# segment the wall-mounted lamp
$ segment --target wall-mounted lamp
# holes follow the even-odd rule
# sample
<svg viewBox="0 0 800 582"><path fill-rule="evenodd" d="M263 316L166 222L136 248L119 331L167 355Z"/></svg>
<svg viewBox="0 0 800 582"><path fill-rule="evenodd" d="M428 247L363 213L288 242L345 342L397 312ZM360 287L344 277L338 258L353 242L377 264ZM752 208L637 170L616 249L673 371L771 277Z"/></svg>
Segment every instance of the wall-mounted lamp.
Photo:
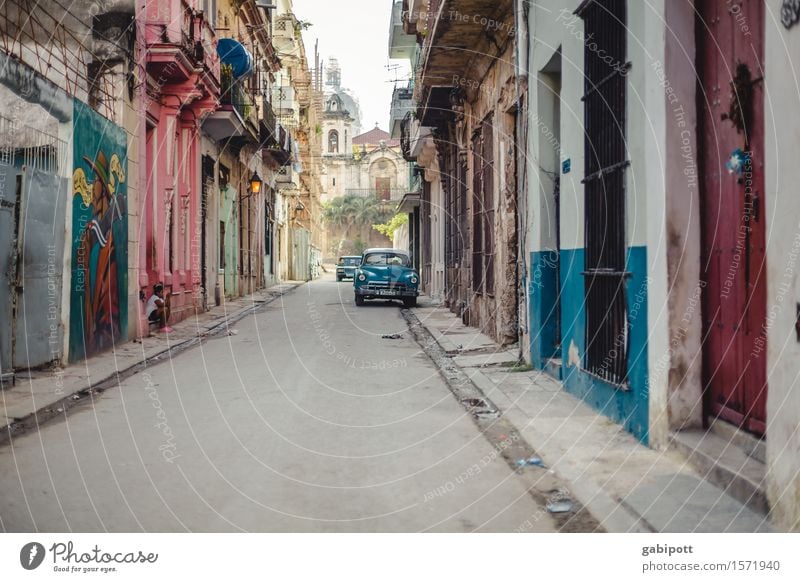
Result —
<svg viewBox="0 0 800 582"><path fill-rule="evenodd" d="M257 194L260 193L262 185L262 180L254 170L254 173L250 180L250 189L253 194Z"/></svg>

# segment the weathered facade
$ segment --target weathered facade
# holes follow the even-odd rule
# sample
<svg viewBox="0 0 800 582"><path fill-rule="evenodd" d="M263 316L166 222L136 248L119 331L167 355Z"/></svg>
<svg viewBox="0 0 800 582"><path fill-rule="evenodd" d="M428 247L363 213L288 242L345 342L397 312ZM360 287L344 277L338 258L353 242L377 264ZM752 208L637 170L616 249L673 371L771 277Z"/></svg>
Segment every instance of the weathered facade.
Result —
<svg viewBox="0 0 800 582"><path fill-rule="evenodd" d="M390 54L410 60L414 69L412 114L399 112L404 99L395 94L395 117L401 120L403 153L423 169L424 187L405 196L400 208L409 214L409 245L418 249L425 290L502 343L521 339L521 353L533 366L562 380L565 389L598 409L653 448L672 447L694 459L712 459L711 479L757 511L770 511L773 522L783 529L797 529L800 523L797 394L790 354L797 341L797 212L781 204L782 184L795 182L782 157L796 146L797 127L784 116L798 99L789 79L775 72L788 69L800 18L791 2L783 2L782 23L767 17L764 2L705 1L640 3L615 0L525 3L403 0L395 10ZM437 283L437 245L444 245L445 284ZM737 464L713 452L734 450ZM406 50L409 35L416 35L416 49Z"/></svg>
<svg viewBox="0 0 800 582"><path fill-rule="evenodd" d="M290 145L291 163L282 166L277 174L275 183L285 210L285 221L279 231L280 251L287 260L286 278L297 280L309 280L318 275L318 268L325 243L325 234L322 225L321 199L322 191L322 141L323 99L321 65L316 51L313 66L308 61L302 35L302 26L294 14L291 0L279 0L276 11L274 29L275 46L282 60L282 67L277 73L273 92L276 113L281 124L291 130L293 139Z"/></svg>
<svg viewBox="0 0 800 582"><path fill-rule="evenodd" d="M272 108L273 88L281 63L273 45L274 9L254 2L215 2L200 0L83 2L73 2L67 11L58 3L39 2L33 11L13 0L0 9L0 182L2 186L0 210L3 244L0 296L5 309L0 326L0 367L5 371L87 358L154 331L145 318L145 302L156 282L165 283L173 323L234 296L250 293L280 280L279 223L288 223L285 199L277 200L276 175L301 157L288 128L280 124ZM318 219L307 224L310 243L321 245ZM317 123L313 115L303 123Z"/></svg>
<svg viewBox="0 0 800 582"><path fill-rule="evenodd" d="M4 375L14 369L77 360L109 349L135 335L135 326L128 325L135 308L127 258L132 247L128 207L137 201L139 181L129 174L136 169L135 118L138 97L123 81L135 72L138 53L132 42L133 2L111 2L100 10L94 4L76 1L66 13L56 2L42 2L31 12L23 2L10 1L0 11L0 159L0 264L0 298L4 311L0 321L0 368Z"/></svg>
<svg viewBox="0 0 800 582"><path fill-rule="evenodd" d="M434 1L427 4L406 2L401 12L406 33L416 34L420 42L413 97L417 113L403 124L409 155L425 173L420 201L421 267L424 288L434 297L440 298L466 321L506 345L518 342L518 250L516 118L520 94L514 62L515 41L514 8L513 2Z"/></svg>

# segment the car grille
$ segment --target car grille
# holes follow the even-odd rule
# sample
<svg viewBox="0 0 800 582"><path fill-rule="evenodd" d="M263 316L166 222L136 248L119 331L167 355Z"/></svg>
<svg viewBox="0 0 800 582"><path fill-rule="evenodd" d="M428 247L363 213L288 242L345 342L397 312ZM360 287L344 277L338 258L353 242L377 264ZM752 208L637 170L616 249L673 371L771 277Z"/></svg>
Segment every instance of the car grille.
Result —
<svg viewBox="0 0 800 582"><path fill-rule="evenodd" d="M403 292L407 290L407 286L402 283L391 282L393 283L385 282L371 282L362 286L361 289L365 291L375 291L391 289L392 290Z"/></svg>

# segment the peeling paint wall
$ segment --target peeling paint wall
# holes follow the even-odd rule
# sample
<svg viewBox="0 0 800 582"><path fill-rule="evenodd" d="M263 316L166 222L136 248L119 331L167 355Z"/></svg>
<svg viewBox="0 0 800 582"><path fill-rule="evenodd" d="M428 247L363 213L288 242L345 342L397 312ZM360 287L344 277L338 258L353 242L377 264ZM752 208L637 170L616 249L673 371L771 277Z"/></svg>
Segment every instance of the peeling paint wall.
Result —
<svg viewBox="0 0 800 582"><path fill-rule="evenodd" d="M494 144L494 173L494 274L495 286L493 294L471 294L469 309L469 323L479 328L502 344L510 344L518 341L517 261L518 255L516 187L515 118L513 112L517 97L514 65L515 49L513 43L509 43L500 57L491 60L489 70L481 77L476 70L466 73L470 89L465 114L468 121L468 136L488 115L492 116ZM471 195L469 199L470 216L480 211ZM469 156L469 182L471 186L474 172L472 156ZM469 248L467 263L471 262Z"/></svg>

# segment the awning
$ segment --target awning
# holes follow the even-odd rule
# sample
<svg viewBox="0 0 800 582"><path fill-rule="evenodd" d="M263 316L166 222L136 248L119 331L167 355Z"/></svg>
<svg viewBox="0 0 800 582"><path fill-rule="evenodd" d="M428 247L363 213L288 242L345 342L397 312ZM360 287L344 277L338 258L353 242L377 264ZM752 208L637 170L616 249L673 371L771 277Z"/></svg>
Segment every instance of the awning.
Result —
<svg viewBox="0 0 800 582"><path fill-rule="evenodd" d="M233 74L237 78L241 78L250 75L253 71L253 56L244 45L232 39L226 38L218 40L217 51L222 63L231 66Z"/></svg>

